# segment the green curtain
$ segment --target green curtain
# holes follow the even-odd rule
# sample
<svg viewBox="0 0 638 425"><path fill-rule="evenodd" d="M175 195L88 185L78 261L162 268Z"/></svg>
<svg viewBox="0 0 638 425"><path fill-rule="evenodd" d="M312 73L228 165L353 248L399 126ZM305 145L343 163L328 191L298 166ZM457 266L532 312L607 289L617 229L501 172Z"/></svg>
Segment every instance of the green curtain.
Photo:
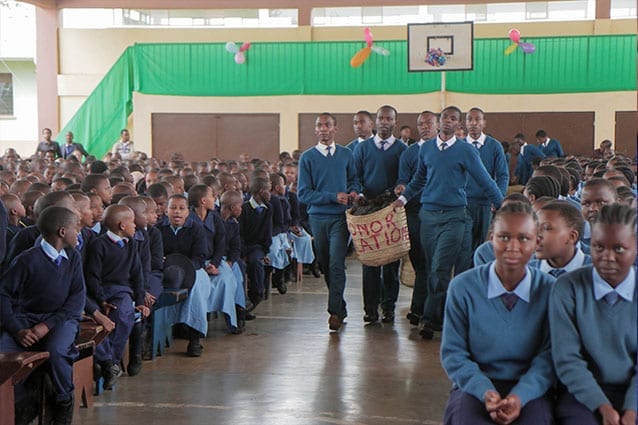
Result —
<svg viewBox="0 0 638 425"><path fill-rule="evenodd" d="M407 43L403 41L377 41L378 45L386 48L392 53L388 57L372 54L364 65L358 68L351 68L348 61L365 43L359 42L254 43L246 55L246 64L237 65L223 43L139 44L129 47L117 61L61 132L72 131L92 154L102 157L117 139L132 110L132 92L136 91L146 94L193 96L351 95L392 94L416 94L440 91L440 72L407 72ZM474 41L474 66L472 71L447 72L446 91L485 94L532 94L594 92L636 90L636 35L601 36L532 38L522 40L536 44L536 52L527 56L520 49L506 57L503 52L510 43L508 39L478 39Z"/></svg>

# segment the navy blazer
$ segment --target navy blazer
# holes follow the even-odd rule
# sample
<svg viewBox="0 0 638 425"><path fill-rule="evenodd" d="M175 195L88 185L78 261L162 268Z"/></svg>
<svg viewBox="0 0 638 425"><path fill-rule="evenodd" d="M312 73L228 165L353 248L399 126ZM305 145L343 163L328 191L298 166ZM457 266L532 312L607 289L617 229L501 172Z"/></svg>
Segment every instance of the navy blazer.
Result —
<svg viewBox="0 0 638 425"><path fill-rule="evenodd" d="M79 151L86 157L90 156L90 155L83 146L82 144L73 142L70 146L73 148L69 151L67 148L68 145L66 143L64 144L60 147L63 160L64 159L66 159L72 152L76 150Z"/></svg>

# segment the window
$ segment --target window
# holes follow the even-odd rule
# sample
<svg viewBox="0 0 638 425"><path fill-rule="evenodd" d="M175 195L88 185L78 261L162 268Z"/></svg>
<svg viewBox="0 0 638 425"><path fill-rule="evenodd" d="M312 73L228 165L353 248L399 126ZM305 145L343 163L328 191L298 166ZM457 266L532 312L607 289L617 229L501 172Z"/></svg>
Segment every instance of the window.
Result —
<svg viewBox="0 0 638 425"><path fill-rule="evenodd" d="M13 93L12 74L8 73L0 73L0 116L14 116L13 99Z"/></svg>
<svg viewBox="0 0 638 425"><path fill-rule="evenodd" d="M611 0L611 18L637 18L636 0Z"/></svg>

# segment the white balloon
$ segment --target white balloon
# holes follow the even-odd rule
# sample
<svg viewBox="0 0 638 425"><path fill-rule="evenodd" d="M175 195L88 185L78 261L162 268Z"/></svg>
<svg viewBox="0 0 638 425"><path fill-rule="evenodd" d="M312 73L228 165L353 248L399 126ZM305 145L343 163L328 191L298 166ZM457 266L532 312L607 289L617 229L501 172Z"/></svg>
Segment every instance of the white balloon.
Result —
<svg viewBox="0 0 638 425"><path fill-rule="evenodd" d="M239 47L233 42L227 42L225 46L225 49L230 53L235 53L239 52Z"/></svg>
<svg viewBox="0 0 638 425"><path fill-rule="evenodd" d="M372 47L372 51L383 56L388 56L390 55L390 51L380 46L373 45Z"/></svg>

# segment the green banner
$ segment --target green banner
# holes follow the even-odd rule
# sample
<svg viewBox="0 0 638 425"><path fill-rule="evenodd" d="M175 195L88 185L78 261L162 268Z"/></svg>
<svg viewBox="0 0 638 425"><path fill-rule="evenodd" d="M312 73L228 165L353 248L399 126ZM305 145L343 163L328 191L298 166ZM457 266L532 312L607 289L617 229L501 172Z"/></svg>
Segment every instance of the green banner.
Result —
<svg viewBox="0 0 638 425"><path fill-rule="evenodd" d="M136 44L125 51L61 132L73 131L77 140L82 140L89 151L99 157L103 156L117 139L132 110L132 92L136 91L146 94L192 96L240 96L416 94L440 91L440 72L407 72L407 43L403 41L377 41L376 44L389 50L391 55L384 56L373 53L360 68L351 68L349 59L366 44L362 42L312 42L298 43L286 42L254 43L246 53L246 63L239 65L234 62L232 53L227 52L224 43ZM504 52L511 43L506 39L478 39L474 41L474 65L471 71L447 72L445 90L465 93L488 94L536 94L594 92L636 90L636 35L614 35L609 36L559 37L530 38L521 41L534 43L537 51L526 55L520 48L507 57Z"/></svg>

